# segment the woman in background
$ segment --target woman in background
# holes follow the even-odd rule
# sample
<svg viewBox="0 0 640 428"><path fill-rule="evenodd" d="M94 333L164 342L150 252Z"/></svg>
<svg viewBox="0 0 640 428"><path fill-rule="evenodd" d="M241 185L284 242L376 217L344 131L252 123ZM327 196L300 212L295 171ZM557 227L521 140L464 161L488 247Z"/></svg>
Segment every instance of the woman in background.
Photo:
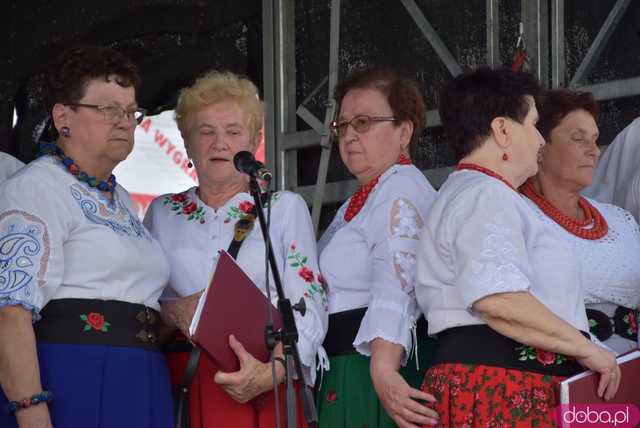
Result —
<svg viewBox="0 0 640 428"><path fill-rule="evenodd" d="M581 265L581 283L584 293L590 330L606 345L618 353L624 353L637 347L638 331L638 307L640 303L640 265L637 261L640 253L640 230L633 216L622 208L582 197L580 193L591 183L600 154L600 150L597 143L599 134L597 123L598 105L591 93L580 93L565 89L547 91L539 108L540 117L538 128L546 142L541 155L538 174L525 183L520 189L541 219L550 225L552 229L571 245Z"/></svg>
<svg viewBox="0 0 640 428"><path fill-rule="evenodd" d="M6 153L0 151L0 184L13 174L24 165L21 161Z"/></svg>

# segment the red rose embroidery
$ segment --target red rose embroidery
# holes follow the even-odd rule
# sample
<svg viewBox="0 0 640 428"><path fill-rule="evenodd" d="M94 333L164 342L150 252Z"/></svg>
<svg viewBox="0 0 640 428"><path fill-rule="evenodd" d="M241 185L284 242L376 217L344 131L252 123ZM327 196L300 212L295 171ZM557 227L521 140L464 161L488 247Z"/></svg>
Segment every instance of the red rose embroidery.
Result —
<svg viewBox="0 0 640 428"><path fill-rule="evenodd" d="M521 395L517 394L511 398L511 403L514 407L518 408L523 404L524 400Z"/></svg>
<svg viewBox="0 0 640 428"><path fill-rule="evenodd" d="M193 213L197 208L197 204L194 202L192 202L184 207L183 206L182 212L187 215Z"/></svg>
<svg viewBox="0 0 640 428"><path fill-rule="evenodd" d="M101 330L104 325L105 319L104 321L104 317L102 314L93 312L94 313L89 313L87 316L87 322L90 326L96 330Z"/></svg>
<svg viewBox="0 0 640 428"><path fill-rule="evenodd" d="M314 275L312 271L308 268L306 267L302 267L298 272L299 276L303 278L306 282L312 282L314 279Z"/></svg>
<svg viewBox="0 0 640 428"><path fill-rule="evenodd" d="M319 273L317 279L326 295L327 294L329 293L328 285L325 279L321 273Z"/></svg>
<svg viewBox="0 0 640 428"><path fill-rule="evenodd" d="M546 400L547 398L546 393L541 389L536 389L538 388L534 389L534 397L537 399L542 400Z"/></svg>
<svg viewBox="0 0 640 428"><path fill-rule="evenodd" d="M531 411L532 407L532 403L531 400L527 399L528 400L525 400L522 406L522 409L525 414L527 414Z"/></svg>
<svg viewBox="0 0 640 428"><path fill-rule="evenodd" d="M535 407L537 411L544 413L548 411L548 406L546 402L547 401L538 401Z"/></svg>
<svg viewBox="0 0 640 428"><path fill-rule="evenodd" d="M186 194L182 193L178 194L176 194L171 196L171 200L177 202L182 202L186 201L187 197Z"/></svg>
<svg viewBox="0 0 640 428"><path fill-rule="evenodd" d="M337 399L337 395L336 391L332 390L331 390L327 392L326 398L327 402L332 403L334 403Z"/></svg>
<svg viewBox="0 0 640 428"><path fill-rule="evenodd" d="M254 207L254 204L248 201L244 201L239 204L239 209L246 214L250 214Z"/></svg>
<svg viewBox="0 0 640 428"><path fill-rule="evenodd" d="M554 363L555 361L555 355L553 352L543 351L545 350L536 349L536 358L541 364L545 365L549 365Z"/></svg>
<svg viewBox="0 0 640 428"><path fill-rule="evenodd" d="M638 332L638 328L637 321L633 312L631 312L627 315L630 326L631 332L635 334L636 333Z"/></svg>

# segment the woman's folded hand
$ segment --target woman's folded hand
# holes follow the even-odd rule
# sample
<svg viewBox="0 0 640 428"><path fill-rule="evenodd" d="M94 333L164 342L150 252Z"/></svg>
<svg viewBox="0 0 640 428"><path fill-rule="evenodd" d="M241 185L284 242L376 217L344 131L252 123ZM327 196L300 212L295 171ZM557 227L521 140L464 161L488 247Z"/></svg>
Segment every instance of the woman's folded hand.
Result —
<svg viewBox="0 0 640 428"><path fill-rule="evenodd" d="M273 389L271 363L263 363L254 358L232 334L229 338L229 345L235 353L240 363L240 370L230 373L220 371L215 374L214 381L218 384L236 401L240 403L246 403L261 394ZM276 375L278 383L282 382L284 375L284 369L281 364L276 364Z"/></svg>

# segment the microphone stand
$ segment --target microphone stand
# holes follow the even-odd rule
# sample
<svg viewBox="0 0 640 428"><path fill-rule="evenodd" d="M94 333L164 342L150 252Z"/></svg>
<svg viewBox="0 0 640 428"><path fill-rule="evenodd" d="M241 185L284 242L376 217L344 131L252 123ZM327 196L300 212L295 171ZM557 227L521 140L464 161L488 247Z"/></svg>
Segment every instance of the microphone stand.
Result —
<svg viewBox="0 0 640 428"><path fill-rule="evenodd" d="M298 334L293 313L294 307L304 315L305 309L303 299L299 304L292 306L290 301L285 295L265 218L261 198L261 190L256 178L250 173L250 192L254 200L257 214L268 255L269 262L272 272L278 296L278 309L282 317L283 327L281 331L275 332L272 324L268 324L265 328L265 338L268 349L273 350L279 341L283 343L283 350L285 357L286 387L286 398L285 403L287 428L295 428L297 420L296 415L296 404L295 389L293 385L293 377L294 369L298 378L302 383L301 392L305 419L310 428L315 428L318 420L315 407L311 393L306 386L297 346ZM278 387L274 384L274 393L278 395Z"/></svg>

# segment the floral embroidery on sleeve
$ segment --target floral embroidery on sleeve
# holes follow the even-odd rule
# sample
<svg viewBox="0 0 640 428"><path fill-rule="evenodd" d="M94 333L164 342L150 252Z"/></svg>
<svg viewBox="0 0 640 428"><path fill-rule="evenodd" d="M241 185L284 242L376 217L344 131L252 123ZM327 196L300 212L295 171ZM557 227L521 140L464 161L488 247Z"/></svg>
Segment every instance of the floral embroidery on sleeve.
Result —
<svg viewBox="0 0 640 428"><path fill-rule="evenodd" d="M391 234L393 238L401 238L414 240L416 245L419 237L419 233L422 228L424 223L417 210L412 203L404 199L398 199L394 204L391 211ZM416 268L415 269L416 262L415 251L411 252L407 251L397 251L393 253L393 261L396 275L400 280L401 285L403 289L408 287L411 291L415 282Z"/></svg>
<svg viewBox="0 0 640 428"><path fill-rule="evenodd" d="M489 232L483 242L483 248L480 254L483 262L474 260L472 263L472 270L482 288L485 288L485 284L491 284L490 288L512 289L517 285L530 283L515 263L518 259L517 248L511 241L511 230L507 224L504 213L501 212L496 215L493 221L485 225Z"/></svg>
<svg viewBox="0 0 640 428"><path fill-rule="evenodd" d="M205 215L206 213L203 207L190 199L187 193L187 191L181 193L165 196L163 203L164 205L168 205L171 210L174 211L176 215L184 215L188 221L196 221L201 224L205 224Z"/></svg>
<svg viewBox="0 0 640 428"><path fill-rule="evenodd" d="M328 300L327 298L328 288L324 279L320 273L317 275L310 269L306 265L308 258L298 251L295 244L291 244L287 258L290 262L289 267L298 268L298 274L308 285L308 287L304 294L305 297L310 298L314 298L316 295L320 297L325 310L328 310Z"/></svg>

